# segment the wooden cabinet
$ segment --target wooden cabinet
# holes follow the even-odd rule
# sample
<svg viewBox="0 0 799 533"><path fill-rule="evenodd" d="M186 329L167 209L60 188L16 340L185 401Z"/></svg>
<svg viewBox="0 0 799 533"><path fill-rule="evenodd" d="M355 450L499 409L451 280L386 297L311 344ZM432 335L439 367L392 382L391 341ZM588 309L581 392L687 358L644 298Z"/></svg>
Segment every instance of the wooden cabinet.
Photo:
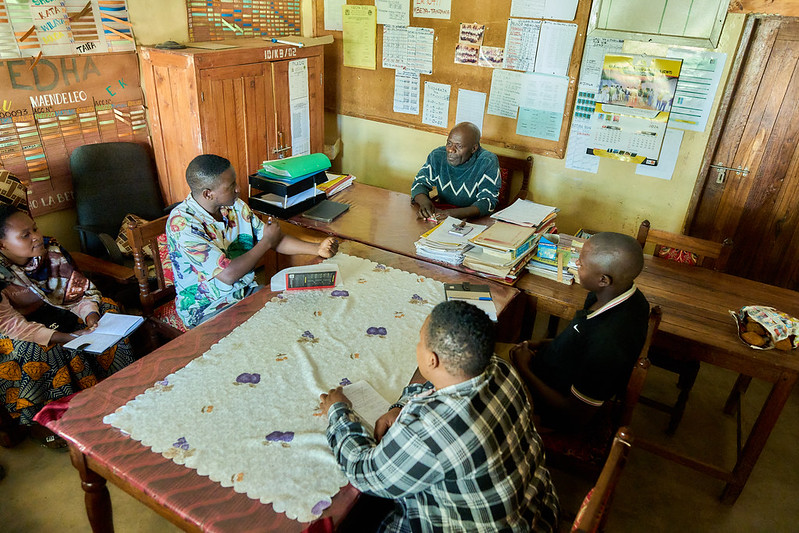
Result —
<svg viewBox="0 0 799 533"><path fill-rule="evenodd" d="M246 201L248 194L247 176L258 169L264 160L292 155L291 104L289 97L289 62L307 58L310 150L317 153L323 151L323 46L296 47L254 39L222 42L236 47L216 50L193 48L170 50L144 47L140 50L146 101L149 114L154 152L164 197L169 204L183 200L189 192L185 179L185 169L192 158L204 153L212 153L228 158L236 172L242 198Z"/></svg>

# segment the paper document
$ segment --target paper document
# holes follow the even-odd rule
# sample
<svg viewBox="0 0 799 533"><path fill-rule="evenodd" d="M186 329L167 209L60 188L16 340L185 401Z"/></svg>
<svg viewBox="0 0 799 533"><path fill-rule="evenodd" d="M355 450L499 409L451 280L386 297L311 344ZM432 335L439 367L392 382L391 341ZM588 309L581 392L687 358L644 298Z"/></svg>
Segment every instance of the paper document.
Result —
<svg viewBox="0 0 799 533"><path fill-rule="evenodd" d="M141 316L129 315L110 313L106 313L100 320L95 330L85 335L81 335L63 346L67 348L78 350L82 350L93 353L101 353L137 329L145 319Z"/></svg>
<svg viewBox="0 0 799 533"><path fill-rule="evenodd" d="M525 226L537 226L558 208L552 206L548 206L520 198L506 208L491 215L491 217L503 221Z"/></svg>
<svg viewBox="0 0 799 533"><path fill-rule="evenodd" d="M343 391L352 404L352 409L358 416L366 429L373 434L376 422L380 417L388 411L391 404L370 385L367 381L361 380L344 387Z"/></svg>

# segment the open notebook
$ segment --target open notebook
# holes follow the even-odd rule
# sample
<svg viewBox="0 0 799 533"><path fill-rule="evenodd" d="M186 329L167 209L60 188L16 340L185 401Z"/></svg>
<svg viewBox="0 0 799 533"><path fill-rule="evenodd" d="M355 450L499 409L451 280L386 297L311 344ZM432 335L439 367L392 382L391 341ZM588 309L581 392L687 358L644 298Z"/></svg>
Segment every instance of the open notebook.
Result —
<svg viewBox="0 0 799 533"><path fill-rule="evenodd" d="M101 353L134 331L140 326L144 319L140 316L111 313L107 313L101 317L95 330L90 333L79 336L64 345L67 348L82 350L93 353Z"/></svg>

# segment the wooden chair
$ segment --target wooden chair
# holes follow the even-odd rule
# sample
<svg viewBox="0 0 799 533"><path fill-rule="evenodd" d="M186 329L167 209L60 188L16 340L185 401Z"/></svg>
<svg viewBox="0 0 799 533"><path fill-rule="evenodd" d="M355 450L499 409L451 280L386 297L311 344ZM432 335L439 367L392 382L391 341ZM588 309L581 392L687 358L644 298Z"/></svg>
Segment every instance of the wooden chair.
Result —
<svg viewBox="0 0 799 533"><path fill-rule="evenodd" d="M698 238L651 229L649 220L644 220L640 225L637 239L642 248L649 244L655 244L653 255L688 264L722 270L724 269L732 249L732 242L728 238L722 244ZM674 434L683 416L691 390L696 380L700 366L699 361L686 352L686 346L667 346L664 341L657 341L650 351L650 359L653 365L678 374L677 386L680 390L676 402L672 405L646 397L641 397L641 403L671 415L665 432L670 435Z"/></svg>
<svg viewBox="0 0 799 533"><path fill-rule="evenodd" d="M610 402L606 402L607 407L596 416L604 416L596 430L589 433L540 432L547 456L547 463L557 468L595 477L603 467L611 448L613 436L620 427L630 425L635 407L639 400L650 364L648 356L652 339L660 324L662 314L660 306L654 306L650 311L646 339L629 379L624 394Z"/></svg>
<svg viewBox="0 0 799 533"><path fill-rule="evenodd" d="M603 530L608 516L608 512L615 490L628 456L633 440L631 430L627 427L620 427L613 440L608 458L605 462L596 483L587 495L571 527L572 533L594 533Z"/></svg>
<svg viewBox="0 0 799 533"><path fill-rule="evenodd" d="M130 223L126 229L130 245L133 251L135 275L138 281L139 295L143 315L147 317L153 342L157 342L157 335L170 339L175 338L187 330L176 313L175 304L176 291L173 282L172 266L166 251L165 229L168 216L164 216L153 221L145 223ZM150 257L145 251L146 246L150 251Z"/></svg>
<svg viewBox="0 0 799 533"><path fill-rule="evenodd" d="M532 200L532 193L528 190L530 181L533 164L532 156L529 156L525 159L520 159L498 155L499 166L502 179L502 186L500 190L497 209L501 209L509 205L518 198ZM511 196L511 177L513 172L520 172L522 176L522 180L518 192L515 196Z"/></svg>

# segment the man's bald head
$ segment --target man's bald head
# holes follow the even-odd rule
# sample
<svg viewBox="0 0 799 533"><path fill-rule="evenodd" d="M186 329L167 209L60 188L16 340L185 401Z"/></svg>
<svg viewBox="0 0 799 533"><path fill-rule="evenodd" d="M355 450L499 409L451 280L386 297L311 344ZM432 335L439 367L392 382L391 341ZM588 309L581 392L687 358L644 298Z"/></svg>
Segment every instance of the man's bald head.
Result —
<svg viewBox="0 0 799 533"><path fill-rule="evenodd" d="M450 134L457 131L460 132L462 141L469 144L469 146L479 145L481 134L479 128L474 124L470 122L461 122L452 128Z"/></svg>
<svg viewBox="0 0 799 533"><path fill-rule="evenodd" d="M611 277L613 284L626 291L632 285L633 281L643 269L643 254L641 246L636 239L631 236L619 233L609 232L594 234L586 243L580 257L581 261L590 261L596 270Z"/></svg>
<svg viewBox="0 0 799 533"><path fill-rule="evenodd" d="M479 129L474 124L467 122L463 122L456 125L450 132L447 141L446 148L447 160L450 165L457 166L462 164L469 160L472 155L479 149L480 133Z"/></svg>

